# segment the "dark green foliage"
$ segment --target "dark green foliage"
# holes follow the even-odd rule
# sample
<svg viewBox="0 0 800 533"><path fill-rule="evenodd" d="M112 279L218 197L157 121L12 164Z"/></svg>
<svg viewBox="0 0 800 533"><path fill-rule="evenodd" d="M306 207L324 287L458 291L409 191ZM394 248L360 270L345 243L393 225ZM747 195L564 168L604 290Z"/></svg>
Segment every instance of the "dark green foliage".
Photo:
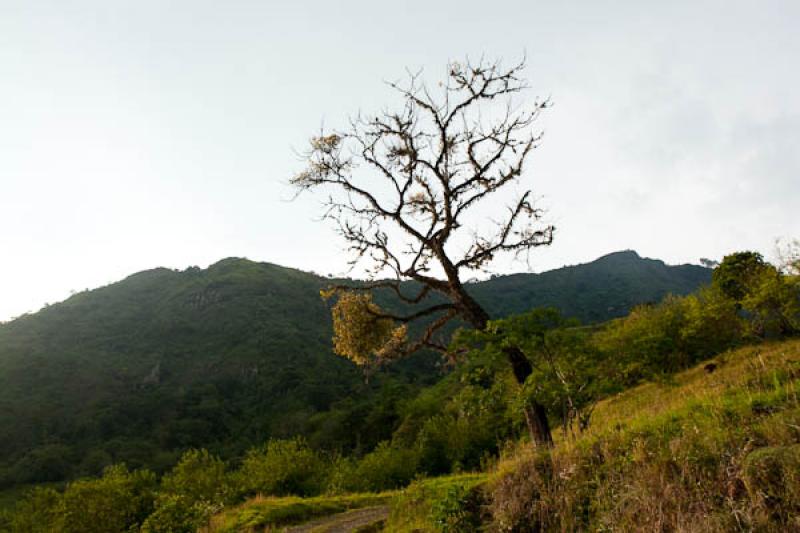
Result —
<svg viewBox="0 0 800 533"><path fill-rule="evenodd" d="M495 318L518 314L534 308L551 307L558 309L564 316L577 319L586 324L603 322L612 318L625 316L638 304L660 302L667 294L684 295L711 281L711 269L692 265L668 266L661 261L639 257L633 250L606 255L588 264L562 268L536 275L520 274L498 277L488 281L471 285L471 291Z"/></svg>
<svg viewBox="0 0 800 533"><path fill-rule="evenodd" d="M685 297L670 296L659 304L636 307L628 316L611 322L595 335L596 346L617 361L620 383L628 386L641 379L679 370L728 349L747 342L790 336L800 331L800 285L795 278L783 274L754 252L743 252L727 256L714 273L713 284Z"/></svg>
<svg viewBox="0 0 800 533"><path fill-rule="evenodd" d="M461 331L453 345L457 347L473 347L470 356L499 361L503 359L502 350L508 346L518 347L531 362L533 369L516 401L523 404L533 398L548 410L550 416L560 421L565 431L573 428L574 423L580 423L590 406L609 386L609 371L607 362L592 341L590 329L580 328L577 321L564 318L556 309L544 308L503 319L491 321L485 331Z"/></svg>
<svg viewBox="0 0 800 533"><path fill-rule="evenodd" d="M154 474L144 470L130 471L122 465L106 468L102 478L73 481L63 493L43 488L30 493L0 525L16 531L119 531L135 528L149 532L196 531L221 509L253 494L310 496L402 488L419 476L483 469L496 458L503 444L520 437L522 425L518 403L534 397L547 408L551 420L561 420L565 432L576 436L584 427L595 401L647 377L672 373L740 343L752 341L754 330L797 318L797 286L794 280L766 267L744 285L744 297L738 304L716 284L685 297L669 296L659 304L636 307L629 316L601 326L583 327L554 309L539 309L491 322L485 332L461 331L453 345L458 365L435 385L422 389L406 381L415 371L405 368L403 378L382 374L368 386L354 378L351 397L329 402L321 385L310 398L328 411L319 411L293 397L294 413L278 413L282 426L267 433L308 433L315 442L298 437L267 440L263 446L250 449L238 465L204 449L191 449L178 458L175 449L227 420L216 415L240 395L230 383L189 384L178 390L188 417L171 419L172 425L153 424L159 438L154 441L130 434L114 436L80 457L80 446L49 443L28 453L15 465L51 479L97 470L120 456L142 464L174 465L157 486ZM782 523L793 511L797 495L780 488L782 482L795 486L796 449L747 458L742 479L751 479L762 509L778 506ZM512 524L544 524L549 495L534 491L550 483L548 461L536 460L508 479L506 502L520 507L495 509L496 516L516 517ZM442 531L474 531L478 526L483 505L481 492L472 484L447 487L430 500L424 518ZM759 395L748 395L747 410L760 417L781 411L790 393L785 387L800 374L788 363L784 373L763 375L754 369ZM148 383L134 390L149 392L120 407L132 423L153 416L174 391ZM691 461L691 475L710 479L718 467L714 448L699 439L683 452ZM520 348L535 369L522 389L516 383L501 350L509 344ZM665 419L654 434L640 433L641 438L663 446L679 437L685 429L674 419ZM577 489L570 497L576 525L595 511ZM303 389L308 373L296 366L291 388L285 387L283 397ZM221 440L219 449L234 455L240 450ZM116 423L101 416L93 422L99 427ZM631 458L622 455L614 460L623 468ZM739 404L727 416L742 418ZM543 507L530 508L530 500L541 500ZM795 330L775 328L776 336ZM520 485L535 492L519 495ZM587 463L585 473L588 477L594 465ZM329 450L348 450L346 456Z"/></svg>
<svg viewBox="0 0 800 533"><path fill-rule="evenodd" d="M366 386L357 368L330 353L330 315L318 292L332 280L290 269L239 259L226 259L206 269L192 268L179 272L161 268L140 273L100 289L80 293L63 302L0 326L0 442L0 487L98 474L109 464L124 462L132 468L146 467L160 473L172 467L185 449L205 447L226 460L240 457L248 449L267 440L304 435L314 447L361 455L391 437L401 422L401 403L441 377L436 358L422 353L373 378ZM698 267L672 267L628 253L614 254L589 264L536 275L515 275L469 285L470 291L496 315L520 312L536 305L549 304L591 322L623 314L633 304L661 298L666 292L687 293L709 278L709 270ZM388 294L377 294L382 306L398 308Z"/></svg>
<svg viewBox="0 0 800 533"><path fill-rule="evenodd" d="M713 271L713 285L717 287L742 310L749 320L749 332L760 338L773 338L793 334L800 330L800 287L796 278L783 273L776 267L765 262L759 253L746 251L732 254L725 257L720 265Z"/></svg>
<svg viewBox="0 0 800 533"><path fill-rule="evenodd" d="M714 285L718 286L727 297L737 302L741 301L754 284L755 280L763 270L771 267L764 260L762 255L757 252L746 251L734 253L724 257L722 262L715 268L712 274L712 280Z"/></svg>
<svg viewBox="0 0 800 533"><path fill-rule="evenodd" d="M777 338L794 334L800 331L800 283L796 277L792 278L784 275L771 266L764 269L753 279L753 284L749 286L741 303L742 308L750 317L750 332L759 338Z"/></svg>
<svg viewBox="0 0 800 533"><path fill-rule="evenodd" d="M407 532L418 531L474 532L482 530L481 525L485 505L483 487L487 476L480 474L463 474L457 475L417 480L400 492L393 503L386 530Z"/></svg>

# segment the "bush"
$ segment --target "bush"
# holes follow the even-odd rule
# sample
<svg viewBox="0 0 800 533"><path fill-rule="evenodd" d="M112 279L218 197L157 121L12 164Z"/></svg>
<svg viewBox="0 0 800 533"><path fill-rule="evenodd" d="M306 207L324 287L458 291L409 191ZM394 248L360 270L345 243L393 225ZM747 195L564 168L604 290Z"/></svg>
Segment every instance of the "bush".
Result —
<svg viewBox="0 0 800 533"><path fill-rule="evenodd" d="M247 454L240 469L236 475L239 490L246 494L285 495L293 495L306 496L318 494L325 488L327 473L326 464L316 452L310 449L302 438L285 440L271 440L263 447L250 450Z"/></svg>
<svg viewBox="0 0 800 533"><path fill-rule="evenodd" d="M419 460L417 451L392 447L388 442L382 442L378 447L359 461L355 474L361 491L379 492L385 490L393 489L405 486L415 477Z"/></svg>
<svg viewBox="0 0 800 533"><path fill-rule="evenodd" d="M617 361L621 381L627 386L658 373L673 372L685 367L688 362L680 334L686 323L684 299L670 295L657 305L645 305L634 308L628 316L611 322L606 329L596 335L595 340L602 351Z"/></svg>
<svg viewBox="0 0 800 533"><path fill-rule="evenodd" d="M484 517L484 489L485 476L481 474L464 474L451 476L416 480L395 497L385 531L440 531L453 533L479 531Z"/></svg>
<svg viewBox="0 0 800 533"><path fill-rule="evenodd" d="M153 473L145 470L131 472L123 465L116 465L107 468L101 478L80 480L70 483L64 492L61 504L62 510L61 531L86 533L99 532L121 532L139 526L154 509L156 479Z"/></svg>
<svg viewBox="0 0 800 533"><path fill-rule="evenodd" d="M215 505L220 505L230 500L231 492L223 461L204 450L190 450L184 453L177 465L162 479L161 486L162 492L186 498L192 503L200 501Z"/></svg>
<svg viewBox="0 0 800 533"><path fill-rule="evenodd" d="M800 443L789 446L778 446L758 449L752 452L746 457L743 467L743 481L754 505L760 512L762 520L780 523L792 524L793 517L800 516Z"/></svg>
<svg viewBox="0 0 800 533"><path fill-rule="evenodd" d="M787 277L771 267L762 271L753 281L741 303L743 308L750 316L751 332L756 336L762 338L778 338L795 334L800 330L800 285L793 279Z"/></svg>
<svg viewBox="0 0 800 533"><path fill-rule="evenodd" d="M328 495L339 495L354 492L358 492L361 488L362 483L358 476L358 463L354 458L348 457L336 457L332 462L329 468L325 491Z"/></svg>
<svg viewBox="0 0 800 533"><path fill-rule="evenodd" d="M480 529L481 523L481 509L483 502L482 492L478 486L470 488L464 485L454 484L448 488L445 494L431 503L431 518L438 530L444 533L471 533Z"/></svg>
<svg viewBox="0 0 800 533"><path fill-rule="evenodd" d="M203 500L193 501L191 498L175 494L162 494L158 499L156 510L144 522L141 529L141 533L194 533L201 527L208 524L211 517L221 510L221 506L215 505Z"/></svg>
<svg viewBox="0 0 800 533"><path fill-rule="evenodd" d="M725 295L717 286L703 288L684 299L685 313L685 320L680 332L681 342L689 354L693 363L702 360L735 346L742 342L746 326L745 321L738 315L736 303Z"/></svg>
<svg viewBox="0 0 800 533"><path fill-rule="evenodd" d="M170 532L175 533L196 531L199 527L207 523L213 514L222 509L225 503L231 500L232 492L224 463L206 450L190 450L184 453L177 465L161 480L161 493L157 499L155 512L149 516L142 526L142 532Z"/></svg>

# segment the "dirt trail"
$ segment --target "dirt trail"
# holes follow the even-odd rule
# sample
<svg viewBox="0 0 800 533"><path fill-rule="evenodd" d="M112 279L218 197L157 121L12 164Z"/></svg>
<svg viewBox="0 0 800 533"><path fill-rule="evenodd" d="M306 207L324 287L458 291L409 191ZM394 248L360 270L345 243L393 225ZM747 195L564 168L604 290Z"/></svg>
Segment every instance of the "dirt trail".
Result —
<svg viewBox="0 0 800 533"><path fill-rule="evenodd" d="M367 526L386 519L389 514L389 506L375 506L345 512L329 516L300 525L291 527L284 530L287 533L349 533L360 527Z"/></svg>

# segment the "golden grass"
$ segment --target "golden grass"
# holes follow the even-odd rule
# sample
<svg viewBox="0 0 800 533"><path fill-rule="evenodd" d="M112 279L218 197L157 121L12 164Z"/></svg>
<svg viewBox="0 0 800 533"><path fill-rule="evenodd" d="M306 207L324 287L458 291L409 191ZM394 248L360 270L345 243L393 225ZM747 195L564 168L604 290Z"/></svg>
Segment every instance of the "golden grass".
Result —
<svg viewBox="0 0 800 533"><path fill-rule="evenodd" d="M747 347L715 357L716 369L708 373L705 363L660 383L646 383L601 402L594 411L590 428L578 437L560 438L551 453L541 453L522 445L500 461L489 483L489 503L496 527L518 531L547 530L728 531L733 530L800 531L800 400L800 341L794 340Z"/></svg>

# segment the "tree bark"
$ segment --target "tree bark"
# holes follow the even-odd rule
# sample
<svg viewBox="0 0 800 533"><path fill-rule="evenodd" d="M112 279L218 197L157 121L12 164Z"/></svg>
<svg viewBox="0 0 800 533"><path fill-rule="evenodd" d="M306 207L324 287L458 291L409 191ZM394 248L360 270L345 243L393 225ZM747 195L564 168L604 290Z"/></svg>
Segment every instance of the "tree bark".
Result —
<svg viewBox="0 0 800 533"><path fill-rule="evenodd" d="M530 399L523 408L526 421L532 442L537 446L552 447L553 445L552 433L547 416L545 407L534 399ZM511 364L513 373L518 384L523 385L528 377L532 372L532 367L529 361L519 348L515 347L507 347L503 351Z"/></svg>
<svg viewBox="0 0 800 533"><path fill-rule="evenodd" d="M526 422L532 442L537 446L549 447L553 446L552 432L548 421L545 407L534 399L530 399L523 408ZM489 317L488 313L461 287L459 289L456 299L464 317L477 329L482 330L486 328ZM518 347L507 347L502 350L511 365L513 373L518 384L522 387L533 370L530 362Z"/></svg>

